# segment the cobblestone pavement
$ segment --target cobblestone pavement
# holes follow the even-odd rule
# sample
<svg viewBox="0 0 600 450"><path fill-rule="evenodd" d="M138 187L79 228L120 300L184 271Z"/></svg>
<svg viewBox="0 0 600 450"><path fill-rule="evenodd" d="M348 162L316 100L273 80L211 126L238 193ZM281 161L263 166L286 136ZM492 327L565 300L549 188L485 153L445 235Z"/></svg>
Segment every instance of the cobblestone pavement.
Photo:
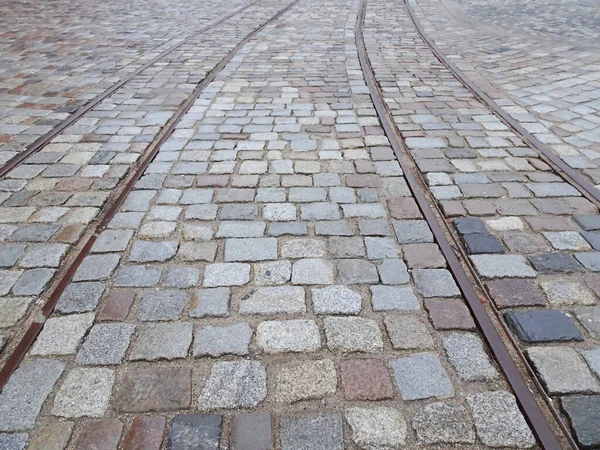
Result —
<svg viewBox="0 0 600 450"><path fill-rule="evenodd" d="M414 201L372 104L358 58L354 32L360 0L303 0L247 42L197 98L82 263L29 352L0 395L0 449L279 449L283 450L539 448L505 380L484 343L428 225ZM396 126L426 184L542 382L584 447L600 448L600 276L600 216L596 207L560 178L445 69L418 35L403 4L395 0L368 1L364 32L368 55ZM197 36L132 80L0 181L0 349L5 359L68 254L90 228L127 173L153 144L198 83L246 36L288 4L268 0L219 25L218 32ZM242 5L234 1L185 5L188 10L162 4L83 4L80 17L61 23L74 4L60 3L50 12L49 29L23 48L28 33L22 20L9 21L10 46L0 47L0 60L16 50L37 90L29 95L52 99L57 91L52 72L64 63L69 69L65 84L76 96L61 95L45 116L24 119L29 128L12 132L7 152L40 133L35 120L60 120L56 109L96 94L182 37ZM10 105L4 120L15 120L11 80L24 77L10 71L0 86L0 106ZM473 73L504 99L511 98L487 71ZM417 12L439 25L432 0L422 1ZM61 35L87 32L84 44L65 47ZM530 120L548 127L539 135L560 136L537 115ZM23 4L10 13L22 18L31 5ZM567 128L580 119L564 117L559 123ZM122 30L99 41L96 34ZM592 96L595 78L585 81ZM48 51L54 62L40 63ZM133 50L124 61L122 46Z"/></svg>
<svg viewBox="0 0 600 450"><path fill-rule="evenodd" d="M518 2L489 2L485 0L467 1L458 4L450 0L420 0L413 3L420 21L427 27L428 33L474 82L499 103L509 115L561 157L567 164L581 173L596 186L600 185L600 49L597 45L600 16L592 2L559 1L542 7L538 1Z"/></svg>
<svg viewBox="0 0 600 450"><path fill-rule="evenodd" d="M122 2L112 1L95 2L86 0L75 2L61 0L52 2L18 1L4 1L0 6L0 165L6 161L67 117L79 106L103 91L158 55L163 51L190 36L198 29L242 4L240 0L188 2L184 6L163 0ZM168 25L177 22L177 28Z"/></svg>
<svg viewBox="0 0 600 450"><path fill-rule="evenodd" d="M571 423L580 442L587 446L600 446L598 431L600 390L598 365L600 309L598 305L600 258L598 242L600 219L597 208L558 176L528 147L462 86L435 57L417 33L405 10L393 16L384 14L393 2L369 3L365 32L369 55L395 121L419 169L447 219L451 220L478 274L484 279L491 296L520 342L548 393L556 398Z"/></svg>

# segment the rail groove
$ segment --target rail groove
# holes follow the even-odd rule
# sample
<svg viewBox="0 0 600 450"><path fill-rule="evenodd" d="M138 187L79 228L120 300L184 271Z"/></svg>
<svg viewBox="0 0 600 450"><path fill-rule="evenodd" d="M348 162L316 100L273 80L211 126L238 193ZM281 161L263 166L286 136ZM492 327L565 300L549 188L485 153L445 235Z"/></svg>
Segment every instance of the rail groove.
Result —
<svg viewBox="0 0 600 450"><path fill-rule="evenodd" d="M20 164L29 156L41 150L63 131L78 120L89 111L144 71L169 54L180 47L186 42L206 32L247 9L259 3L260 1L256 0L238 9L199 30L195 33L167 49L157 56L103 92L93 98L80 107L67 118L26 147L26 149L18 153L0 167L0 180L6 176L9 172Z"/></svg>
<svg viewBox="0 0 600 450"><path fill-rule="evenodd" d="M431 204L436 204L428 199L422 177L419 182L404 158L409 152L398 132L389 110L384 100L384 96L375 79L375 75L368 56L363 34L366 0L361 0L355 32L359 61L376 111L386 135L402 169L409 188L432 232L464 297L476 323L493 355L505 376L516 397L517 402L541 447L547 450L558 450L562 448L558 439L545 417L540 407L488 314L468 275L458 258L455 250L443 229ZM479 279L473 271L472 276ZM444 221L444 227L448 230Z"/></svg>
<svg viewBox="0 0 600 450"><path fill-rule="evenodd" d="M70 282L84 258L89 254L100 233L105 229L136 184L168 138L202 92L215 78L222 69L232 60L239 50L267 26L276 20L297 4L301 0L294 0L266 21L253 30L228 53L206 76L198 85L147 149L140 160L117 190L115 194L102 211L93 229L93 233L88 236L84 243L80 244L78 253L61 269L61 274L59 278L42 309L44 320L51 315L62 294ZM28 351L43 328L44 322L42 320L33 322L6 361L0 372L0 392L2 390Z"/></svg>

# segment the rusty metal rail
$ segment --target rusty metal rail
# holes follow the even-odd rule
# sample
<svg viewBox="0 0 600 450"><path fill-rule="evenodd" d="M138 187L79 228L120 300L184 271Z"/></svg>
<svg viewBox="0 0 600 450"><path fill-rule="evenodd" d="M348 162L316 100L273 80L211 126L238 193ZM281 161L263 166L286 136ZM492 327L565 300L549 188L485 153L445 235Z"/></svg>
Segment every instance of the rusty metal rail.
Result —
<svg viewBox="0 0 600 450"><path fill-rule="evenodd" d="M397 130L378 84L368 56L363 34L366 0L361 0L355 32L359 61L376 111L386 135L402 169L409 188L432 232L464 297L476 323L493 355L515 395L518 404L541 447L547 450L558 450L562 448L558 439L537 402L527 383L518 368L503 340L487 312L468 275L461 263L447 235L448 230L444 231L432 206L422 179L418 181L406 159L410 154Z"/></svg>
<svg viewBox="0 0 600 450"><path fill-rule="evenodd" d="M267 26L276 20L297 4L301 0L295 0L253 30L228 53L206 76L198 85L165 126L150 145L137 164L117 189L111 199L100 214L92 233L80 244L79 249L75 255L60 271L60 276L42 309L43 319L33 321L23 337L8 358L0 373L0 391L2 390L28 351L43 328L45 319L51 315L58 301L85 257L89 254L99 235L108 225L149 165L185 115L203 91L235 56L239 50Z"/></svg>

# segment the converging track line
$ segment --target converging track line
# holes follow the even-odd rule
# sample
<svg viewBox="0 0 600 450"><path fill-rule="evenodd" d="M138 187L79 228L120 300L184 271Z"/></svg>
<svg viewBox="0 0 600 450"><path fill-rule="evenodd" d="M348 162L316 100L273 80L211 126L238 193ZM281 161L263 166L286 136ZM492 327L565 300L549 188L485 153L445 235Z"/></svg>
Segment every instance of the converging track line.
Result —
<svg viewBox="0 0 600 450"><path fill-rule="evenodd" d="M407 184L431 230L465 299L477 325L512 389L525 417L542 447L547 450L562 449L559 441L550 426L497 330L487 313L473 285L461 264L451 244L439 223L427 197L419 183L404 159L409 153L397 131L385 102L384 97L375 80L375 75L368 57L363 32L366 0L361 0L355 32L359 59L367 86L377 113L392 148L404 173Z"/></svg>
<svg viewBox="0 0 600 450"><path fill-rule="evenodd" d="M106 228L149 165L158 153L161 147L175 130L178 124L189 110L203 91L235 56L241 48L266 27L275 21L297 4L301 0L294 0L262 24L253 30L226 55L206 76L198 85L187 99L180 107L145 152L140 160L121 185L117 189L112 199L105 207L98 219L92 233L88 233L87 239L79 245L80 249L61 270L61 275L53 290L50 294L42 309L43 320L35 320L29 327L23 337L8 358L0 371L0 391L2 390L28 351L43 328L45 319L51 315L58 301L85 257L89 254L100 233ZM237 11L226 18L231 17L241 11Z"/></svg>
<svg viewBox="0 0 600 450"><path fill-rule="evenodd" d="M192 35L184 39L180 42L172 46L115 84L80 107L66 119L36 140L0 167L0 180L32 154L39 152L63 131L82 117L93 108L150 67L163 58L180 47L187 42L206 32L238 14L259 3L258 1L253 1L212 23L204 27Z"/></svg>

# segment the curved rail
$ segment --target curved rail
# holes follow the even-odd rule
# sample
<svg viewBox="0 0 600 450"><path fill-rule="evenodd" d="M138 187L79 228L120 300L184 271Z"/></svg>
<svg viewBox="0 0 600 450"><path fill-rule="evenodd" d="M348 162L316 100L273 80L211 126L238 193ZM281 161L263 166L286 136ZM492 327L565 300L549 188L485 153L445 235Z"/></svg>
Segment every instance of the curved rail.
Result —
<svg viewBox="0 0 600 450"><path fill-rule="evenodd" d="M557 437L552 429L510 354L501 337L486 311L480 298L457 256L432 207L421 182L419 182L404 158L409 153L398 133L381 91L375 79L375 75L368 56L363 34L366 0L361 0L355 32L360 65L376 111L386 135L402 169L408 186L432 232L465 299L474 319L493 355L506 378L526 419L542 448L549 450L558 450L562 448Z"/></svg>

